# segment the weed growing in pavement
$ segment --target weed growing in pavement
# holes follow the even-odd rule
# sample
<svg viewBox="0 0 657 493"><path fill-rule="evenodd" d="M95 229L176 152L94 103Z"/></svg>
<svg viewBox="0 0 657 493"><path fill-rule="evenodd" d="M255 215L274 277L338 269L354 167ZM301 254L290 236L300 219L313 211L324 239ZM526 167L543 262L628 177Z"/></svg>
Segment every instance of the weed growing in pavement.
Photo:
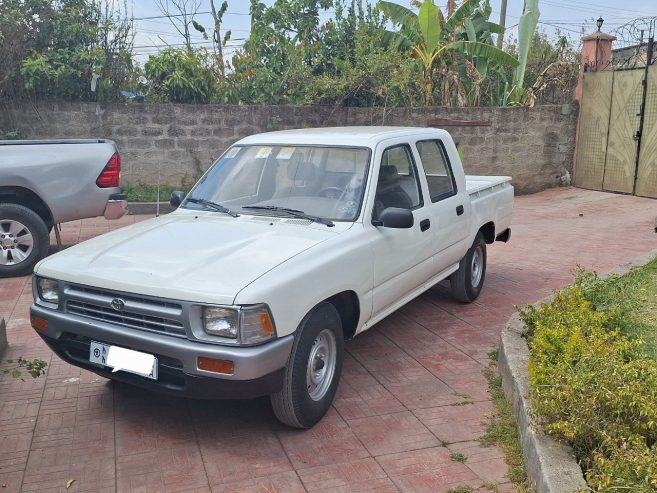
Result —
<svg viewBox="0 0 657 493"><path fill-rule="evenodd" d="M495 409L491 422L480 442L484 447L497 446L503 450L506 462L509 467L509 478L515 485L517 493L528 493L532 491L527 478L515 416L511 404L507 401L502 388L501 378L497 372L495 366L491 364L484 372L489 385L489 390Z"/></svg>
<svg viewBox="0 0 657 493"><path fill-rule="evenodd" d="M45 374L47 365L46 361L38 359L28 360L20 357L16 360L10 359L4 360L9 364L17 364L18 366L14 368L8 368L2 369L2 374L8 374L14 378L22 378L22 371L18 368L23 368L35 379Z"/></svg>
<svg viewBox="0 0 657 493"><path fill-rule="evenodd" d="M467 458L466 456L461 453L455 452L454 452L450 455L450 459L457 462L464 463L466 462Z"/></svg>
<svg viewBox="0 0 657 493"><path fill-rule="evenodd" d="M453 487L448 490L447 493L472 493L476 490L471 486L467 485L460 485L462 486Z"/></svg>

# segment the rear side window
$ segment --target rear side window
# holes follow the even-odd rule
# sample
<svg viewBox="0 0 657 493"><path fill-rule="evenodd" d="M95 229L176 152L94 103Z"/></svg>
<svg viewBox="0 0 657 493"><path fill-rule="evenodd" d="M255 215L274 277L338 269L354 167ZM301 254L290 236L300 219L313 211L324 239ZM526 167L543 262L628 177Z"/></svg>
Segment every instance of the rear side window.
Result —
<svg viewBox="0 0 657 493"><path fill-rule="evenodd" d="M421 141L417 143L417 147L426 175L428 187L432 202L435 202L453 195L457 192L452 171L443 146L441 142L437 140L430 141Z"/></svg>

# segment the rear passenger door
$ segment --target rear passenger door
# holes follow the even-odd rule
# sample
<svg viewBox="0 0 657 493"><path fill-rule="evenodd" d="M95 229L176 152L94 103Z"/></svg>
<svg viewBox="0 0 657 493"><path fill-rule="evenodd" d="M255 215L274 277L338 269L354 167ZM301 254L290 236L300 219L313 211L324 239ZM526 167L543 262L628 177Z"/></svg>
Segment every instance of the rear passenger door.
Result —
<svg viewBox="0 0 657 493"><path fill-rule="evenodd" d="M434 235L434 263L437 272L441 272L458 262L469 245L465 246L468 236L469 198L465 190L458 190L457 185L447 153L441 140L436 139L416 141L416 149L425 174L428 190L427 206L432 228Z"/></svg>

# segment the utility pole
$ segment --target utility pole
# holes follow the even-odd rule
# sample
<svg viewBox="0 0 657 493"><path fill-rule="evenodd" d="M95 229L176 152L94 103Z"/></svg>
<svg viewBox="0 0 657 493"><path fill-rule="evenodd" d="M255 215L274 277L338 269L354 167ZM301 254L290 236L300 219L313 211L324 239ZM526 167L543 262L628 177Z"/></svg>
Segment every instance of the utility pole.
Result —
<svg viewBox="0 0 657 493"><path fill-rule="evenodd" d="M497 42L497 49L503 49L503 44L505 29L506 14L507 6L507 0L501 0L501 4L500 19L499 23L502 29L498 35Z"/></svg>

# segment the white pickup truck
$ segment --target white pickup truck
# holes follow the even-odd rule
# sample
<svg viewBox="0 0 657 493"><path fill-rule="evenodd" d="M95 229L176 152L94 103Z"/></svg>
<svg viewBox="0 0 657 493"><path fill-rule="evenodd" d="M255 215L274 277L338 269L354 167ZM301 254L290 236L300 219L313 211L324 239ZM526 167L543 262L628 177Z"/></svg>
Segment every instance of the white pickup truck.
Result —
<svg viewBox="0 0 657 493"><path fill-rule="evenodd" d="M508 177L465 177L452 137L444 130L395 127L347 127L270 132L244 138L228 149L189 192L171 194L175 212L106 234L44 259L35 268L31 324L47 344L64 360L104 376L152 389L202 398L252 397L270 394L274 413L284 424L305 429L319 421L332 403L341 374L344 340L364 331L441 280L449 279L454 297L467 303L476 299L484 283L487 243L509 240L514 190Z"/></svg>

